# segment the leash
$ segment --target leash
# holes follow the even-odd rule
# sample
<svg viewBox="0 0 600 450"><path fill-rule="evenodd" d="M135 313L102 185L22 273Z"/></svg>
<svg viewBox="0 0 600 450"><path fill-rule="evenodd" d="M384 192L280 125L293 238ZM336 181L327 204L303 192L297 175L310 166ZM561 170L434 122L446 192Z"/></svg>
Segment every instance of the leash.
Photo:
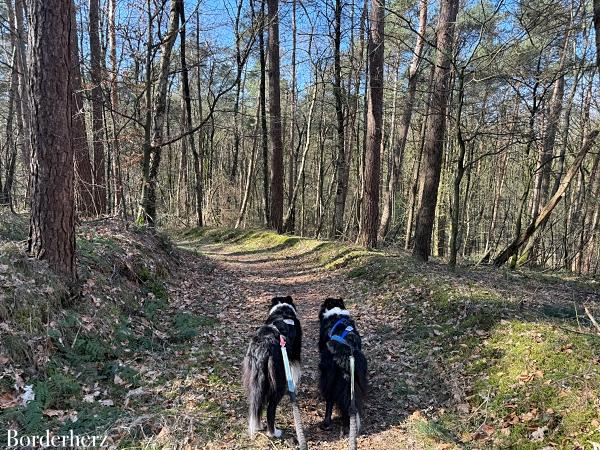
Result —
<svg viewBox="0 0 600 450"><path fill-rule="evenodd" d="M350 390L351 398L350 415L349 438L349 450L357 450L357 436L358 432L357 415L357 411L355 401L355 359L353 355L349 356L350 368L350 375L351 385Z"/></svg>
<svg viewBox="0 0 600 450"><path fill-rule="evenodd" d="M292 375L286 348L286 338L280 333L280 344L284 365L290 399L292 405L292 409L294 420L297 438L300 450L307 450L308 448L306 440L303 431L300 412L297 401L296 388Z"/></svg>
<svg viewBox="0 0 600 450"><path fill-rule="evenodd" d="M357 443L358 427L357 412L355 396L355 359L353 353L354 349L346 339L346 336L354 331L354 329L350 324L347 319L342 317L343 318L338 319L328 333L329 339L337 342L350 348L349 364L350 368L350 393L351 397L350 414L349 439L349 450L357 450ZM343 332L339 335L334 334L336 329L340 326L344 327Z"/></svg>

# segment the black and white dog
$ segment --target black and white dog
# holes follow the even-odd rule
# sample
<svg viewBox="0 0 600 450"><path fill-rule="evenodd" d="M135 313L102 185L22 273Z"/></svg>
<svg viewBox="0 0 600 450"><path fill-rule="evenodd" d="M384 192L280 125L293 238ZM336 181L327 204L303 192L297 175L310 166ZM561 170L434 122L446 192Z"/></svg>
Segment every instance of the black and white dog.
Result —
<svg viewBox="0 0 600 450"><path fill-rule="evenodd" d="M300 369L302 334L301 326L297 315L296 308L291 297L273 297L266 323L257 330L250 343L243 364L243 384L247 395L249 408L249 433L252 437L259 430L263 429L261 422L262 411L266 408L267 416L267 432L269 436L280 437L283 433L275 427L275 416L277 406L287 391L287 383L282 353L280 346L280 335L285 338L287 351L293 378L296 386L300 377Z"/></svg>
<svg viewBox="0 0 600 450"><path fill-rule="evenodd" d="M326 430L331 429L333 408L335 404L341 413L343 425L346 430L349 426L351 409L350 363L349 358L352 354L355 359L355 403L357 411L357 428L360 429L360 418L363 414L363 404L367 389L367 361L361 349L361 338L355 324L346 308L342 299L327 298L323 303L319 314L320 328L319 348L320 352L320 391L326 402L325 418L320 427Z"/></svg>

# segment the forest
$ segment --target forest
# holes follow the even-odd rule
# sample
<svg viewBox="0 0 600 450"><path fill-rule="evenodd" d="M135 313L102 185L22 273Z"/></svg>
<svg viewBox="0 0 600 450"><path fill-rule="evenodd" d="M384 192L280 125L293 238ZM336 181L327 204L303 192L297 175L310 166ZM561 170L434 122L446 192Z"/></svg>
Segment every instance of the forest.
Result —
<svg viewBox="0 0 600 450"><path fill-rule="evenodd" d="M291 294L307 322L308 343L313 344L320 301L344 296L364 333L372 396L360 448L453 448L600 449L600 305L600 111L598 100L600 57L600 0L0 0L0 443L7 433L103 433L112 448L295 448L287 403L281 404L285 439L276 445L265 436L250 442L243 429L245 411L239 372L249 334L263 321L267 297ZM326 434L311 425L320 415L320 397L313 391L318 365L306 344L307 362L299 399L311 448L345 448L345 441L333 431Z"/></svg>
<svg viewBox="0 0 600 450"><path fill-rule="evenodd" d="M74 170L75 222L105 215L151 226L267 227L280 232L359 243L367 247L395 246L406 249L424 261L431 255L449 262L510 264L596 275L599 263L599 156L595 147L597 108L595 101L596 45L592 3L551 1L521 2L500 1L363 3L347 2L221 2L140 1L79 2L69 5L69 46L72 115L71 136ZM28 209L36 194L32 146L50 130L38 129L32 137L32 109L28 81L37 75L26 30L33 19L22 1L2 4L4 138L0 166L1 203L19 212ZM60 183L56 175L38 182ZM70 166L58 170L69 178Z"/></svg>

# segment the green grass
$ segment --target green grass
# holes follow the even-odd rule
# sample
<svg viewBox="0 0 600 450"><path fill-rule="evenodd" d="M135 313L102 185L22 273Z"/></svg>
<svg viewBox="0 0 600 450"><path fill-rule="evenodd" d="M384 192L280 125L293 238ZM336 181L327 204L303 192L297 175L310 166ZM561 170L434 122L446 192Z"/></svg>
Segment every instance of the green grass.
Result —
<svg viewBox="0 0 600 450"><path fill-rule="evenodd" d="M285 235L278 234L274 232L261 230L246 230L226 229L204 228L195 228L176 233L182 246L190 245L211 244L219 243L228 245L230 253L251 253L258 252L265 253L282 251L303 244L306 239L295 236Z"/></svg>
<svg viewBox="0 0 600 450"><path fill-rule="evenodd" d="M348 268L354 271L351 276L358 277L360 272L367 262L381 255L380 252L366 250L357 246L331 241L321 241L314 239L276 233L272 231L257 230L222 229L205 227L184 230L173 233L184 248L196 248L200 245L213 244L221 244L226 246L228 253L240 255L247 254L287 254L312 260L314 264L327 270L334 270L342 268Z"/></svg>

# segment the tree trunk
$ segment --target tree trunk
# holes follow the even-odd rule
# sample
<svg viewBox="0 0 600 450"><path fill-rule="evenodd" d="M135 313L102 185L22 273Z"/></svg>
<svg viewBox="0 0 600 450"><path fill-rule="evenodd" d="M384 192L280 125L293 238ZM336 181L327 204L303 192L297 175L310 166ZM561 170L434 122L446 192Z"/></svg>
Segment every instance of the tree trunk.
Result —
<svg viewBox="0 0 600 450"><path fill-rule="evenodd" d="M597 239L600 222L600 201L598 201L600 193L600 152L596 156L590 176L591 182L590 190L589 191L591 200L587 206L592 210L591 219L587 231L587 235L585 241L587 244L583 252L582 259L582 270L586 273L592 273L592 264Z"/></svg>
<svg viewBox="0 0 600 450"><path fill-rule="evenodd" d="M12 194L14 185L18 147L24 147L24 123L22 106L23 106L20 94L20 81L22 66L19 37L15 15L11 0L6 0L7 11L9 20L10 40L12 57L11 59L12 63L6 121L6 139L5 137L6 157L4 165L5 174L4 172L5 181L3 185L2 180L2 162L0 158L0 205L9 205L12 209L13 205ZM14 129L15 117L16 118L18 133L18 144L14 138ZM30 168L23 168L27 171ZM22 149L23 154L26 149Z"/></svg>
<svg viewBox="0 0 600 450"><path fill-rule="evenodd" d="M28 4L29 9L30 93L31 109L37 112L32 118L32 144L33 150L31 172L31 217L27 252L34 257L47 260L51 268L59 274L71 280L76 278L74 202L74 153L72 137L73 119L73 104L72 67L77 66L72 59L75 52L72 47L74 43L71 17L75 14L70 0L30 0Z"/></svg>
<svg viewBox="0 0 600 450"><path fill-rule="evenodd" d="M196 216L196 225L201 228L204 224L203 209L204 187L204 181L203 177L204 169L204 139L202 134L199 135L197 147L192 147L194 175L195 179ZM197 64L197 88L199 108L198 109L198 114L201 120L203 115L202 110L201 79L201 65ZM200 33L196 31L196 53L197 61L201 61L200 50ZM196 30L200 29L200 19L199 8L196 11Z"/></svg>
<svg viewBox="0 0 600 450"><path fill-rule="evenodd" d="M593 0L593 21L595 32L596 56L596 66L600 68L600 0Z"/></svg>
<svg viewBox="0 0 600 450"><path fill-rule="evenodd" d="M427 133L423 153L424 158L419 181L419 208L416 219L413 254L417 258L426 261L430 255L432 231L434 222L443 151L447 106L449 95L448 89L453 42L453 31L458 9L458 0L441 0L437 34L437 47L436 64L433 77L433 93L431 103L431 111L427 121Z"/></svg>
<svg viewBox="0 0 600 450"><path fill-rule="evenodd" d="M239 213L235 226L236 229L240 227L245 219L246 211L250 196L252 183L254 176L256 158L256 154L258 138L258 134L260 123L259 121L260 117L260 102L259 100L255 120L256 118L256 123L254 131L254 138L248 168L248 172L246 178L244 191Z"/></svg>
<svg viewBox="0 0 600 450"><path fill-rule="evenodd" d="M295 145L297 120L296 116L297 102L297 70L296 66L297 62L296 56L297 52L297 29L296 0L291 0L292 4L292 41L291 68L290 123L289 146L288 183L288 206L291 205L291 210L289 220L284 220L285 224L284 228L287 233L294 233L295 227L295 220L296 216L295 211L295 198L293 202L294 190L294 180L297 171L296 166L299 149L297 151ZM301 146L299 141L298 146Z"/></svg>
<svg viewBox="0 0 600 450"><path fill-rule="evenodd" d="M26 31L24 25L24 5L23 0L15 0L14 6L14 11L9 7L13 5L11 0L6 1L9 17L11 20L11 12L14 12L14 20L10 21L14 23L14 35L16 39L17 51L17 63L19 70L19 94L21 105L21 117L19 118L23 132L23 138L22 159L25 173L29 174L32 148L30 139L31 129L31 115L28 84L29 80L29 67L26 46Z"/></svg>
<svg viewBox="0 0 600 450"><path fill-rule="evenodd" d="M462 118L462 113L464 101L464 72L465 68L463 66L458 75L458 106L456 116L456 137L459 148L459 152L456 171L453 186L451 209L451 228L449 248L449 264L452 268L456 265L458 248L458 231L460 212L460 196L461 184L465 171L465 166L466 144L462 132L461 122Z"/></svg>
<svg viewBox="0 0 600 450"><path fill-rule="evenodd" d="M70 34L71 42L70 48L73 53L71 57L72 64L71 77L71 85L73 93L73 99L72 106L73 118L71 138L75 154L77 208L78 213L87 216L97 215L97 205L95 204L93 192L93 171L91 163L87 136L83 94L83 89L81 75L81 68L77 35L76 10L74 1L72 0L71 14L71 30Z"/></svg>
<svg viewBox="0 0 600 450"><path fill-rule="evenodd" d="M104 214L106 210L105 160L104 147L103 111L102 102L102 75L101 52L99 32L99 0L89 0L89 27L91 76L92 86L91 92L92 114L93 158L93 178L94 182L93 189L94 202L98 214Z"/></svg>
<svg viewBox="0 0 600 450"><path fill-rule="evenodd" d="M361 210L361 227L358 239L359 244L366 247L373 248L377 246L377 230L379 215L379 198L380 164L383 117L383 90L384 68L384 0L372 0L370 16L369 55L369 92L367 110L367 130L363 195Z"/></svg>
<svg viewBox="0 0 600 450"><path fill-rule="evenodd" d="M404 249L407 250L411 247L412 243L411 239L413 230L415 213L419 206L418 201L419 173L420 173L423 156L423 151L427 133L427 120L429 116L431 108L432 89L433 83L433 77L435 70L435 66L431 66L428 82L428 87L425 104L425 109L419 132L419 140L418 153L415 158L411 179L412 181L409 193L408 208L408 215L406 219Z"/></svg>
<svg viewBox="0 0 600 450"><path fill-rule="evenodd" d="M109 0L108 25L110 64L110 98L112 122L112 140L113 144L111 161L112 163L112 172L114 180L114 199L113 203L114 211L118 211L119 206L122 208L123 218L127 220L127 211L125 203L120 157L119 122L116 112L119 107L119 103L117 87L117 77L118 67L117 63L116 20L116 0Z"/></svg>
<svg viewBox="0 0 600 450"><path fill-rule="evenodd" d="M562 181L557 191L536 216L532 217L531 221L527 228L499 253L494 260L494 266L502 266L510 257L517 254L519 249L533 234L537 229L545 224L553 210L563 196L572 179L579 170L586 155L592 147L599 132L597 129L588 134L585 138L581 149Z"/></svg>
<svg viewBox="0 0 600 450"><path fill-rule="evenodd" d="M158 82L152 108L153 118L149 147L144 153L143 167L144 167L141 201L137 219L138 223L146 223L150 226L155 226L157 218L156 207L156 188L161 157L161 151L163 139L163 130L166 113L169 70L171 55L178 29L180 11L183 6L181 0L171 0L167 34L163 37L163 46L159 69Z"/></svg>
<svg viewBox="0 0 600 450"><path fill-rule="evenodd" d="M6 158L3 165L0 154L0 206L4 205L8 205L12 206L12 193L15 177L15 172L17 152L17 147L14 138L14 132L13 127L14 123L15 111L20 102L18 87L18 77L17 50L15 47L15 38L11 35L12 53L12 65L10 86L9 91L6 124L6 134L4 146L6 149ZM5 171L4 175L6 183L2 184L2 165Z"/></svg>
<svg viewBox="0 0 600 450"><path fill-rule="evenodd" d="M424 47L427 19L427 8L428 0L420 0L419 7L419 27L412 59L408 74L408 86L406 100L400 122L399 138L393 152L392 170L384 196L382 214L378 232L378 240L383 240L388 232L392 213L394 193L396 192L401 176L403 159L414 106L417 86L419 69L422 52Z"/></svg>
<svg viewBox="0 0 600 450"><path fill-rule="evenodd" d="M342 4L342 0L335 0L334 31L334 86L333 91L335 99L335 105L337 124L337 158L335 163L336 179L336 194L334 203L333 222L333 237L339 237L343 234L344 220L344 214L348 185L348 180L346 168L347 158L345 154L345 133L344 129L345 121L343 105L341 77L341 58L340 54L341 38Z"/></svg>
<svg viewBox="0 0 600 450"><path fill-rule="evenodd" d="M283 232L283 184L284 176L282 130L280 96L280 78L279 15L278 8L279 0L267 0L269 31L268 47L269 67L268 73L269 83L269 95L270 133L272 150L271 159L271 174L270 193L271 197L270 220L270 227L279 232Z"/></svg>
<svg viewBox="0 0 600 450"><path fill-rule="evenodd" d="M554 157L554 149L558 127L561 115L563 101L565 82L565 76L563 72L570 39L570 27L565 33L563 40L563 44L560 54L559 66L557 70L559 75L555 82L548 108L548 116L547 123L541 148L538 155L537 166L535 174L533 194L531 204L531 216L535 217L538 213L540 206L546 202L549 194L552 164ZM537 259L537 248L539 243L540 237L544 227L542 226L531 238L519 260L519 264L526 262L535 262Z"/></svg>
<svg viewBox="0 0 600 450"><path fill-rule="evenodd" d="M186 45L186 23L185 10L182 5L180 9L180 17L182 25L180 29L180 43L181 79L181 83L183 110L183 128L184 132L189 132L192 128L192 111L189 78L189 72L187 64ZM193 152L196 152L195 137L194 133L191 133L182 139L182 148L180 176L182 179L178 182L180 189L184 189L183 196L183 201L185 208L186 218L188 213L187 190L187 153L188 143ZM201 202L201 198L196 200Z"/></svg>
<svg viewBox="0 0 600 450"><path fill-rule="evenodd" d="M263 218L265 226L269 226L270 222L269 177L268 150L268 134L266 108L266 61L264 37L266 21L265 20L265 4L266 0L261 0L261 28L259 32L260 68L260 99L261 121L261 143L262 163L263 185Z"/></svg>

